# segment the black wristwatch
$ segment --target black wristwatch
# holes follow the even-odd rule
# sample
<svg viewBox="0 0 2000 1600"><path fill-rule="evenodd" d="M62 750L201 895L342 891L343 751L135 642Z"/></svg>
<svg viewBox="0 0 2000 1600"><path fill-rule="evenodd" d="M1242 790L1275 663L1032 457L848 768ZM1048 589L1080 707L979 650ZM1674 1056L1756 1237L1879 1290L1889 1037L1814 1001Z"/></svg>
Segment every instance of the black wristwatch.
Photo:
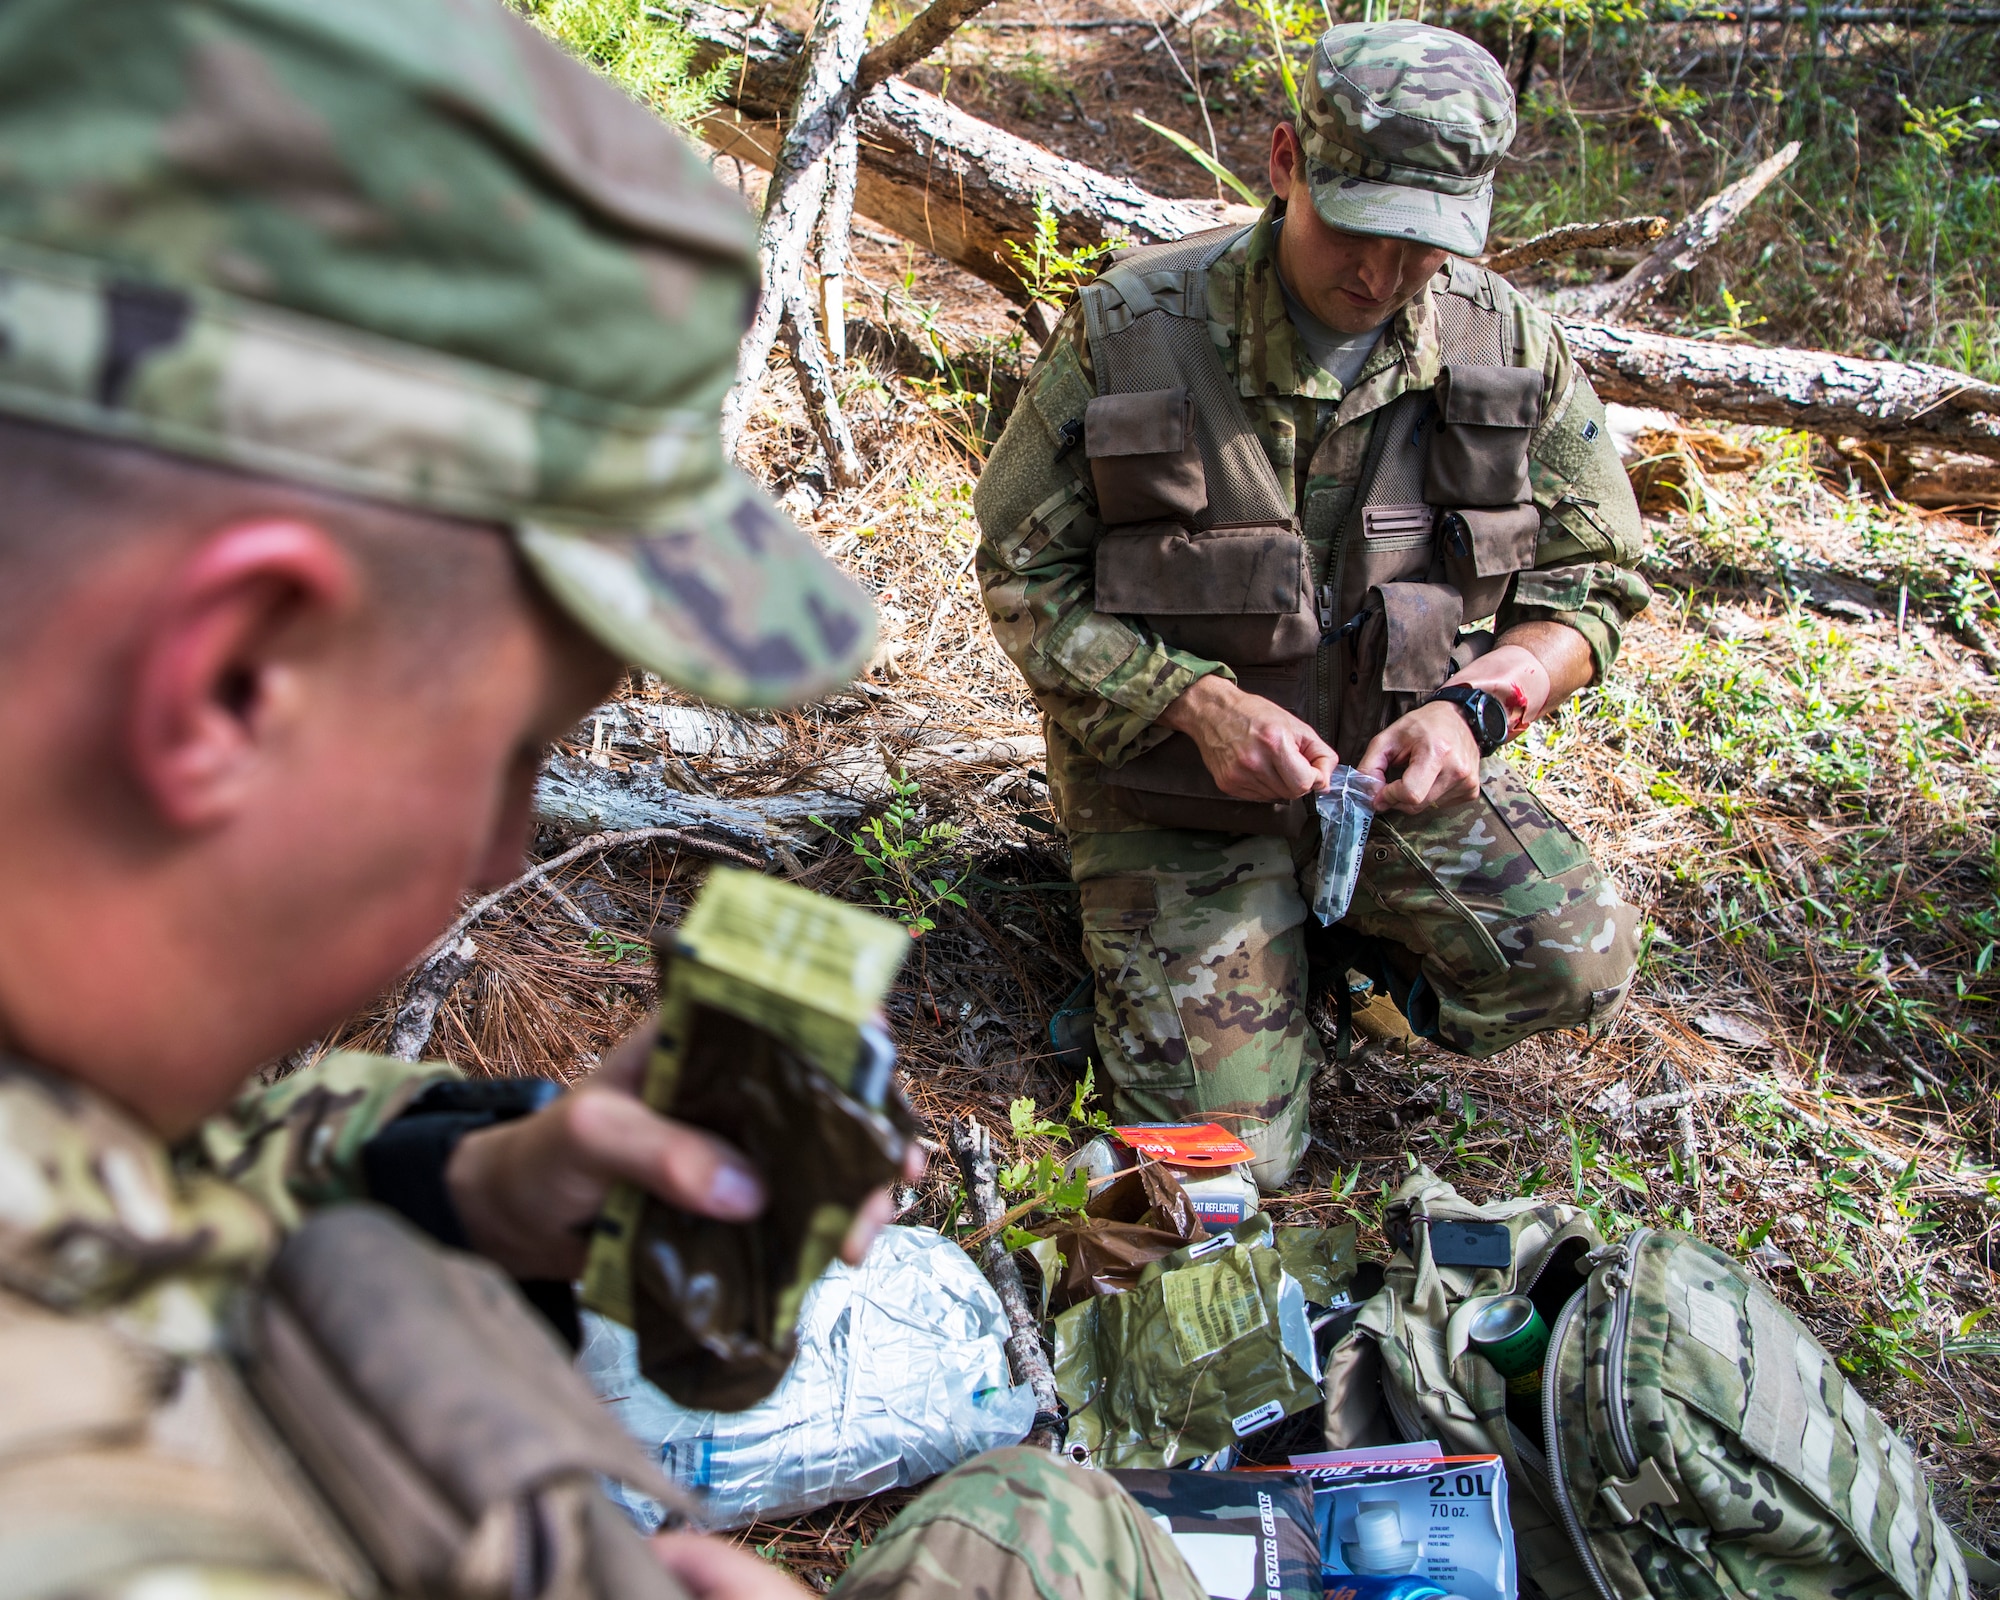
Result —
<svg viewBox="0 0 2000 1600"><path fill-rule="evenodd" d="M1482 757L1491 756L1505 743L1509 735L1509 719L1505 709L1495 697L1481 689L1467 685L1446 685L1429 696L1425 703L1444 701L1455 705L1473 733Z"/></svg>

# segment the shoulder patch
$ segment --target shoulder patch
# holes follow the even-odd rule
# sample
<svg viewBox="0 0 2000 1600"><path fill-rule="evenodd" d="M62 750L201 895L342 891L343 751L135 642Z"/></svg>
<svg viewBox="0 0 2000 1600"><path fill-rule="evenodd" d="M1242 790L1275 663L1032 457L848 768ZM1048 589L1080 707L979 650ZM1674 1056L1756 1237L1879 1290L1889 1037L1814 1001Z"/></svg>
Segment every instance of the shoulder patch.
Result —
<svg viewBox="0 0 2000 1600"><path fill-rule="evenodd" d="M1052 445L1059 443L1063 426L1082 417L1096 390L1085 376L1073 346L1065 339L1057 345L1034 378L1030 390L1031 403L1047 431Z"/></svg>

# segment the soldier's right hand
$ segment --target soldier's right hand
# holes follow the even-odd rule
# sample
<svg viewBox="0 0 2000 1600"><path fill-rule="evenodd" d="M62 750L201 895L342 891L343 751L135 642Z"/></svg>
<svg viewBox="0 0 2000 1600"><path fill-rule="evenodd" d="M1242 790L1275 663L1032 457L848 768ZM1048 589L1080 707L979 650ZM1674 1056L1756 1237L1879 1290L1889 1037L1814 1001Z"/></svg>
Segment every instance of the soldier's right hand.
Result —
<svg viewBox="0 0 2000 1600"><path fill-rule="evenodd" d="M1250 801L1285 802L1325 787L1339 758L1307 723L1271 701L1245 691L1228 679L1213 674L1199 679L1164 711L1159 723L1193 738L1213 779L1226 796Z"/></svg>

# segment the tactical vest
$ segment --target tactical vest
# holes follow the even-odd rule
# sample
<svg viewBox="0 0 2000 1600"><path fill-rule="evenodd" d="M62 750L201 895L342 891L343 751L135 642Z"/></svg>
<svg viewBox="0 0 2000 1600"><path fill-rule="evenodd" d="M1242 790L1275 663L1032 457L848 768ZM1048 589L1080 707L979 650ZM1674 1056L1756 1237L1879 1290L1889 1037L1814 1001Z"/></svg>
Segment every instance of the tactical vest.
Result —
<svg viewBox="0 0 2000 1600"><path fill-rule="evenodd" d="M1356 487L1314 494L1302 510L1272 465L1207 330L1207 272L1244 232L1231 228L1133 252L1080 292L1098 394L1085 410L1083 443L1105 533L1096 553L1096 610L1142 618L1168 645L1230 666L1243 687L1303 717L1350 763L1373 736L1415 706L1492 642L1464 626L1495 613L1515 573L1533 565L1541 517L1531 501L1527 448L1542 415L1542 372L1521 365L1511 317L1496 301L1491 275L1459 262L1433 294L1444 367L1435 390L1407 391L1378 413ZM1120 808L1157 826L1298 835L1308 816L1305 800L1273 805L1232 799L1218 790L1190 737L1179 734L1100 776Z"/></svg>

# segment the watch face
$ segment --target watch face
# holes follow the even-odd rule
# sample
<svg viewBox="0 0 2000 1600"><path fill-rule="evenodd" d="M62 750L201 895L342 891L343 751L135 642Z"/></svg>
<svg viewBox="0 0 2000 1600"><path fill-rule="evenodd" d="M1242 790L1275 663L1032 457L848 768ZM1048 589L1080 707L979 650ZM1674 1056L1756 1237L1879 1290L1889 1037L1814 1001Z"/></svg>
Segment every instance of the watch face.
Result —
<svg viewBox="0 0 2000 1600"><path fill-rule="evenodd" d="M1505 711L1495 697L1479 690L1470 700L1469 709L1473 710L1478 720L1480 731L1480 740L1489 752L1504 743L1508 733L1508 721Z"/></svg>

